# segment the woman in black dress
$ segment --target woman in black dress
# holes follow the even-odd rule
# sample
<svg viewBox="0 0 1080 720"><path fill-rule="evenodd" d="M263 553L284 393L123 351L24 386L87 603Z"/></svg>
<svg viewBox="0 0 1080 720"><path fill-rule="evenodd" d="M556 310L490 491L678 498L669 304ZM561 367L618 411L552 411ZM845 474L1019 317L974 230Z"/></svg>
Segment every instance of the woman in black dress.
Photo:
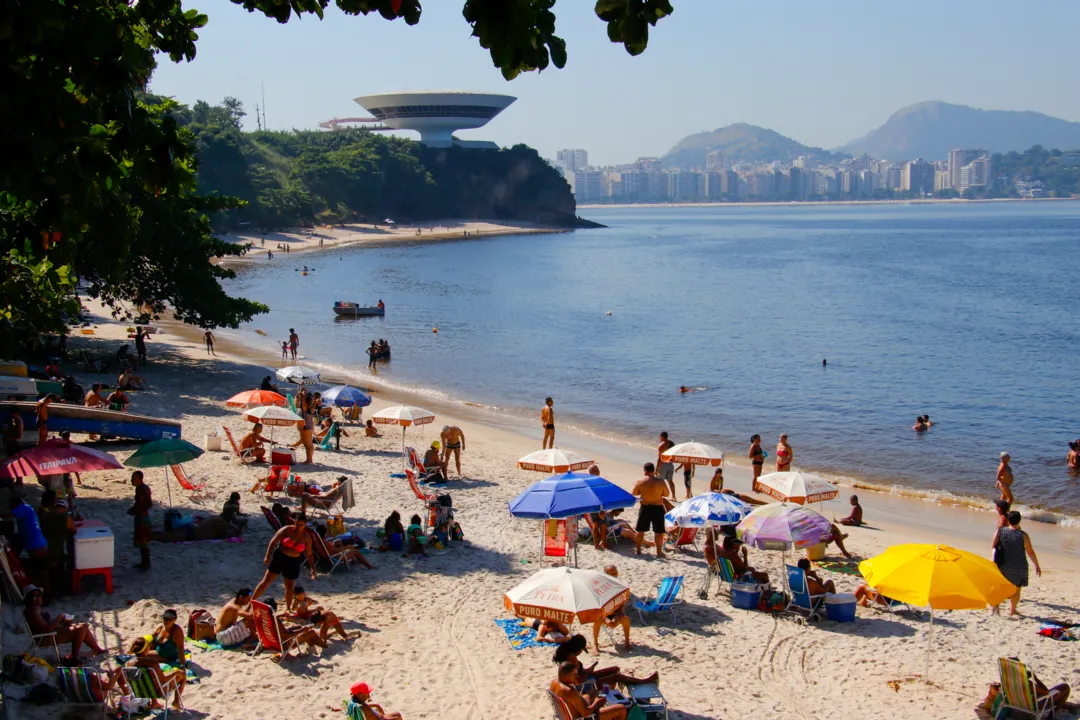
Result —
<svg viewBox="0 0 1080 720"><path fill-rule="evenodd" d="M992 546L994 550L994 560L1004 577L1018 588L1016 592L1010 599L1011 607L1010 615L1018 615L1017 606L1020 600L1022 588L1027 586L1029 572L1027 558L1029 557L1034 565L1037 576L1041 576L1041 568L1027 533L1020 529L1021 515L1016 511L1012 511L1007 514L1008 526L999 528L995 534Z"/></svg>

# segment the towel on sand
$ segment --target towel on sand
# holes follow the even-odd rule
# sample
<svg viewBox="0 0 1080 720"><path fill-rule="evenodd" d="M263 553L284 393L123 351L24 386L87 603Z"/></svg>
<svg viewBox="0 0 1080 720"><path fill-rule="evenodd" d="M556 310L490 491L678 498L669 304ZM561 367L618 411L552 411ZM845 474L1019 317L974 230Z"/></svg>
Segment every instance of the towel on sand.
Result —
<svg viewBox="0 0 1080 720"><path fill-rule="evenodd" d="M505 633L513 649L520 651L529 648L549 645L536 640L536 631L529 627L522 625L520 618L511 618L509 619L495 619L494 621Z"/></svg>

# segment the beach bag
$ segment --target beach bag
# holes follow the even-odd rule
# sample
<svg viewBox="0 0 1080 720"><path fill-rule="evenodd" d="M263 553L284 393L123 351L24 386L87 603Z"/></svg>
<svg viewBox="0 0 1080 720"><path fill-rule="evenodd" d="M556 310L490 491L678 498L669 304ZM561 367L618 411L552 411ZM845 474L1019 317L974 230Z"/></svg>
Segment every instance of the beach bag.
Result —
<svg viewBox="0 0 1080 720"><path fill-rule="evenodd" d="M451 527L451 540L456 541L464 541L464 536L463 531L459 523L455 521Z"/></svg>
<svg viewBox="0 0 1080 720"><path fill-rule="evenodd" d="M250 637L250 633L246 625L241 621L217 633L217 641L225 648L239 645Z"/></svg>
<svg viewBox="0 0 1080 720"><path fill-rule="evenodd" d="M209 612L204 609L196 609L189 614L187 636L193 640L200 641L215 638L215 619Z"/></svg>
<svg viewBox="0 0 1080 720"><path fill-rule="evenodd" d="M342 515L335 515L328 519L327 524L327 531L330 536L344 535L346 531Z"/></svg>

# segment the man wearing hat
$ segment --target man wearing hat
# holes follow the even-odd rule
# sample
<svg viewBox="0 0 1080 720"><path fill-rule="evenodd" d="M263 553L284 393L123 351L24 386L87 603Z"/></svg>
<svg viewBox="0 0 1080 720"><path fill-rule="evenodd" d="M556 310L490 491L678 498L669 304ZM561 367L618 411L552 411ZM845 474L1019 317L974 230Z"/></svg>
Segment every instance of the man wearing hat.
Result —
<svg viewBox="0 0 1080 720"><path fill-rule="evenodd" d="M369 704L372 691L369 685L364 682L357 682L352 685L350 689L351 698L347 706L346 713L348 720L402 720L402 716L399 712L385 713L380 705Z"/></svg>

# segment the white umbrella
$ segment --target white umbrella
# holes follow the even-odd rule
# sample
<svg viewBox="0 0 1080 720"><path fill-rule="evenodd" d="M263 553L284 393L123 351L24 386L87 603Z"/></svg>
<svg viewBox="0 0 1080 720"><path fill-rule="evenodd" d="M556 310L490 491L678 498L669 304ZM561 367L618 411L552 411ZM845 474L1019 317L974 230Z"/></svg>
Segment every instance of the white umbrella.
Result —
<svg viewBox="0 0 1080 720"><path fill-rule="evenodd" d="M303 366L290 366L277 370L276 376L279 381L302 385L318 383L320 379L320 374L316 371L310 368Z"/></svg>
<svg viewBox="0 0 1080 720"><path fill-rule="evenodd" d="M834 499L838 494L838 488L816 475L796 471L794 472L778 472L761 475L755 483L754 490L771 496L782 502L790 502L800 505Z"/></svg>
<svg viewBox="0 0 1080 720"><path fill-rule="evenodd" d="M287 408L272 406L263 406L247 410L242 413L243 418L249 422L262 424L271 428L271 441L273 441L273 427L278 426L288 426L297 427L304 422L301 417Z"/></svg>
<svg viewBox="0 0 1080 720"><path fill-rule="evenodd" d="M405 457L405 429L410 426L430 424L435 421L435 415L429 411L415 406L400 405L386 408L374 414L371 418L375 424L398 425L402 427L402 443L403 465Z"/></svg>
<svg viewBox="0 0 1080 720"><path fill-rule="evenodd" d="M717 467L722 465L724 456L723 452L712 446L692 441L675 445L660 455L661 459L666 462L679 463Z"/></svg>
<svg viewBox="0 0 1080 720"><path fill-rule="evenodd" d="M586 469L593 464L593 460L577 452L555 448L551 448L531 453L519 459L516 464L520 469L545 472L554 474Z"/></svg>
<svg viewBox="0 0 1080 720"><path fill-rule="evenodd" d="M693 527L715 527L737 524L752 511L752 507L735 496L722 493L707 493L684 501L676 506L664 516L668 524L684 528Z"/></svg>
<svg viewBox="0 0 1080 720"><path fill-rule="evenodd" d="M540 571L504 595L504 605L508 611L520 616L553 621L568 625L576 620L583 625L610 615L629 600L630 590L617 579L601 572L565 567L559 567Z"/></svg>

